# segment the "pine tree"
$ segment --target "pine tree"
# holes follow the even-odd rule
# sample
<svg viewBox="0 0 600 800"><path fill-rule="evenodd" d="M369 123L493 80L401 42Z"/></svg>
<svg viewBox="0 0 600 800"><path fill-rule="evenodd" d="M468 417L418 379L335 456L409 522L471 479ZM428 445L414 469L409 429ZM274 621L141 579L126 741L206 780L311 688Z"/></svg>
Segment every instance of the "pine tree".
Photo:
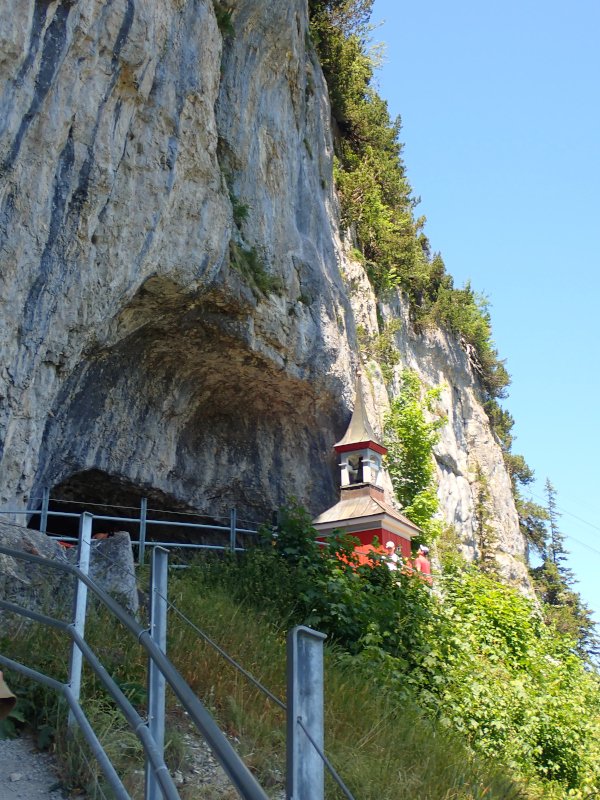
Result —
<svg viewBox="0 0 600 800"><path fill-rule="evenodd" d="M574 574L566 565L568 553L565 547L564 540L565 538L558 525L558 520L561 515L557 510L556 503L556 490L548 477L545 483L545 489L547 501L548 524L550 537L549 537L547 558L554 564L560 577L567 588L576 581Z"/></svg>
<svg viewBox="0 0 600 800"><path fill-rule="evenodd" d="M545 484L547 503L548 538L542 565L531 571L537 593L543 601L546 620L560 631L569 635L576 639L580 655L597 661L600 651L600 644L591 612L573 587L576 580L573 572L566 565L568 553L564 543L565 537L558 525L560 514L557 509L555 488L548 478Z"/></svg>

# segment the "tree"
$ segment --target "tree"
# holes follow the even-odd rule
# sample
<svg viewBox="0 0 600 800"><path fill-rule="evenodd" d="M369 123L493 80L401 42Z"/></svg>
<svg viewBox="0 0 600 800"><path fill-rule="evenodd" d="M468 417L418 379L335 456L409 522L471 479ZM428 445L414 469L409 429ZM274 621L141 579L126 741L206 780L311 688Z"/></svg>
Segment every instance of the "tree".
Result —
<svg viewBox="0 0 600 800"><path fill-rule="evenodd" d="M544 603L545 620L556 627L560 632L568 635L576 641L579 652L583 656L593 659L600 655L600 641L597 634L591 611L573 588L575 581L574 573L565 565L568 554L564 542L564 535L559 528L558 521L560 514L557 509L556 489L548 478L545 484L547 503L546 515L548 530L548 538L543 551L543 563L531 571L536 591Z"/></svg>
<svg viewBox="0 0 600 800"><path fill-rule="evenodd" d="M497 573L496 562L497 534L491 522L490 502L491 498L488 481L481 468L477 462L475 472L475 515L479 552L479 561L481 569L485 573L493 575Z"/></svg>
<svg viewBox="0 0 600 800"><path fill-rule="evenodd" d="M445 418L435 415L434 404L439 395L439 389L423 390L418 376L410 370L404 370L399 396L393 401L385 423L386 444L388 448L387 465L396 496L402 507L404 514L423 530L426 538L430 539L438 533L439 526L434 523L433 518L438 509L433 448L439 437L439 430L445 423Z"/></svg>
<svg viewBox="0 0 600 800"><path fill-rule="evenodd" d="M526 500L522 497L517 489L514 490L516 508L518 513L520 530L527 543L528 547L532 548L538 555L542 555L546 552L547 544L547 530L548 512L544 507L530 500Z"/></svg>
<svg viewBox="0 0 600 800"><path fill-rule="evenodd" d="M399 139L401 124L399 118L391 119L387 104L372 86L376 60L369 46L371 28L369 22L373 0L309 0L311 38L315 46L328 86L334 125L335 164L334 175L344 229L351 231L352 240L364 255L368 275L376 291L381 293L397 287L407 296L414 326L441 325L456 333L480 379L484 400L503 397L510 378L493 344L487 300L474 292L468 284L462 289L455 288L439 253L433 254L423 229L425 217L415 218L414 210L419 201L413 195L402 157L402 144Z"/></svg>
<svg viewBox="0 0 600 800"><path fill-rule="evenodd" d="M566 586L572 584L575 580L573 572L565 564L568 554L568 552L565 547L563 534L558 527L558 520L560 515L556 507L556 490L548 477L545 483L545 489L547 501L548 523L549 529L548 558L556 567L559 575Z"/></svg>

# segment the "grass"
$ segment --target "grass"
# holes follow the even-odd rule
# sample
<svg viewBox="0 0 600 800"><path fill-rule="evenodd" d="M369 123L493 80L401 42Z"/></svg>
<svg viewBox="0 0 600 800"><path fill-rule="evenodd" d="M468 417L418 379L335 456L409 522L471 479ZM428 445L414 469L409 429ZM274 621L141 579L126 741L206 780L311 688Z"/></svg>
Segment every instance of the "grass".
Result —
<svg viewBox="0 0 600 800"><path fill-rule="evenodd" d="M501 769L474 759L459 740L437 729L413 707L393 707L371 679L357 671L352 660L334 648L328 648L326 658L326 748L328 756L354 795L365 800L478 800L483 797L515 800L527 796ZM170 644L171 658L178 652L177 665L201 697L209 697L212 709L223 722L229 733L240 739L242 752L265 785L275 782L284 769L285 715L205 645L195 645L183 627L173 623ZM189 616L199 620L201 626L278 697L285 699L285 631L272 624L269 618L235 604L223 593L203 585L201 575L196 572L196 582L184 577L177 580L172 590L175 604ZM343 797L328 778L327 798Z"/></svg>
<svg viewBox="0 0 600 800"><path fill-rule="evenodd" d="M414 705L395 706L380 692L373 678L357 671L351 658L332 647L326 649L326 752L355 797L364 800L506 800L533 797L493 765L473 758L462 742L425 720ZM180 617L170 612L168 652L178 669L232 738L245 761L268 792L282 792L285 763L285 713L261 693L192 631ZM200 627L277 696L285 701L285 630L273 624L271 618L234 603L223 590L207 587L199 567L171 576L170 599L178 609ZM143 760L139 743L95 680L85 671L84 706L127 787L137 796ZM28 681L10 676L19 695L37 710L29 715L31 723L51 722L67 781L71 787L84 787L93 798L93 787L103 783L92 762L88 765L78 741L64 738L65 712L63 704ZM87 634L109 671L144 712L145 658L142 648L125 636L120 626L97 614L88 623ZM43 662L44 671L64 679L66 649L53 638L59 635L27 626L15 637L0 637L1 652L32 667ZM172 769L186 762L185 749L176 727L167 734ZM210 799L212 789L185 787L185 800ZM331 800L343 797L328 777L326 797ZM179 713L174 698L168 697L169 717L176 722Z"/></svg>

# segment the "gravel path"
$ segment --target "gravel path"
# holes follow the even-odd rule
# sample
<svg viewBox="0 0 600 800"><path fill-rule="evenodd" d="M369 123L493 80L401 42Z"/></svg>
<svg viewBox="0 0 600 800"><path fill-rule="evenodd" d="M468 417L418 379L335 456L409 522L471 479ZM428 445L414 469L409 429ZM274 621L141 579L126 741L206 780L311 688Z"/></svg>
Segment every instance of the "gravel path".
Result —
<svg viewBox="0 0 600 800"><path fill-rule="evenodd" d="M18 739L10 740L0 740L0 800L63 800L68 796L61 791L59 779L54 765L54 761L51 755L37 750L31 739L25 736Z"/></svg>
<svg viewBox="0 0 600 800"><path fill-rule="evenodd" d="M0 740L0 800L67 800L68 794L62 790L54 759L50 754L38 750L30 737L24 736L13 740ZM205 742L188 720L184 718L180 723L185 752L184 764L173 775L177 787L186 797L207 800L239 800L239 796ZM284 800L283 776L273 774L270 796L277 800Z"/></svg>

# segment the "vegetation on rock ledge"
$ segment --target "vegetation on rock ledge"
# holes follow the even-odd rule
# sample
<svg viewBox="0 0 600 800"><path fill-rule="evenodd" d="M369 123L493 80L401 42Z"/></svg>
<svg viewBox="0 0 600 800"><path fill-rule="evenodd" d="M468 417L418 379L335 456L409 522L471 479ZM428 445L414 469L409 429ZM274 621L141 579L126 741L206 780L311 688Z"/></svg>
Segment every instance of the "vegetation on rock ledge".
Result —
<svg viewBox="0 0 600 800"><path fill-rule="evenodd" d="M373 88L374 62L368 51L369 18L373 0L310 0L311 32L328 84L333 115L337 130L336 145L335 178L341 204L343 225L351 229L365 257L368 274L376 289L382 292L391 287L400 287L409 298L414 326L443 325L461 338L480 377L486 399L501 398L510 378L493 344L487 301L468 286L456 289L439 253L432 254L429 242L423 230L426 218L414 216L418 200L413 196L402 159L402 146L399 141L400 119L392 120L385 102Z"/></svg>
<svg viewBox="0 0 600 800"><path fill-rule="evenodd" d="M533 481L533 473L522 456L512 452L514 419L498 402L505 397L510 378L493 342L488 300L474 291L470 284L456 289L440 254L431 252L430 244L424 232L425 218L415 216L418 200L413 195L402 158L402 145L399 140L401 119L391 119L386 103L372 87L376 61L369 51L369 22L373 0L309 0L311 34L328 84L335 132L335 178L341 206L343 224L349 229L362 253L367 272L376 290L381 293L393 287L403 290L410 304L412 322L417 329L437 324L454 333L462 344L480 381L485 409L503 453L506 466L510 475L522 532L529 545L535 550L543 549L546 513L543 507L522 497L521 490ZM389 352L389 332L383 329L377 342L366 342L372 353L384 342ZM391 376L386 359L379 358L388 383Z"/></svg>
<svg viewBox="0 0 600 800"><path fill-rule="evenodd" d="M402 508L403 514L421 528L428 544L439 535L441 523L434 518L439 506L433 454L433 448L439 437L439 431L446 421L444 417L438 415L430 422L426 414L435 415L435 404L440 394L440 388L424 390L417 375L408 369L402 373L401 387L398 395L392 402L385 424L385 441L388 449L387 466L396 497Z"/></svg>

